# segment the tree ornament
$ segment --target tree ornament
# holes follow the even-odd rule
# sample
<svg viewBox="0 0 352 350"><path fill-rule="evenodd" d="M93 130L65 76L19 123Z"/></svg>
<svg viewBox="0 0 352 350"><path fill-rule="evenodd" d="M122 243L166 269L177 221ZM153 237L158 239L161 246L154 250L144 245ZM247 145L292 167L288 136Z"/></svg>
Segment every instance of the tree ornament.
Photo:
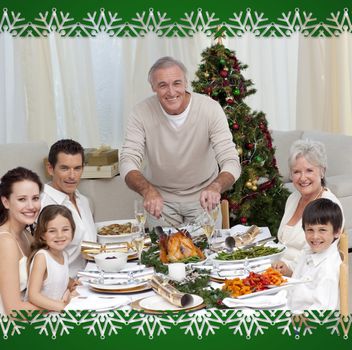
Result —
<svg viewBox="0 0 352 350"><path fill-rule="evenodd" d="M208 86L204 88L204 92L209 95L210 95L212 91L212 87L210 86Z"/></svg>
<svg viewBox="0 0 352 350"><path fill-rule="evenodd" d="M251 189L254 191L257 191L257 186L253 185Z"/></svg>
<svg viewBox="0 0 352 350"><path fill-rule="evenodd" d="M245 217L241 217L240 219L241 223L245 225L247 222L247 218Z"/></svg>
<svg viewBox="0 0 352 350"><path fill-rule="evenodd" d="M226 97L226 102L231 105L235 102L234 101L233 97Z"/></svg>
<svg viewBox="0 0 352 350"><path fill-rule="evenodd" d="M247 181L245 185L248 189L252 189L252 182L251 181Z"/></svg>
<svg viewBox="0 0 352 350"><path fill-rule="evenodd" d="M224 66L226 63L227 62L223 59L220 59L220 64Z"/></svg>
<svg viewBox="0 0 352 350"><path fill-rule="evenodd" d="M209 73L207 71L204 73L204 77L207 78L209 77Z"/></svg>
<svg viewBox="0 0 352 350"><path fill-rule="evenodd" d="M247 143L246 145L246 149L251 150L254 148L254 144L252 143Z"/></svg>
<svg viewBox="0 0 352 350"><path fill-rule="evenodd" d="M226 78L228 75L228 70L222 69L220 72L220 76L224 78Z"/></svg>
<svg viewBox="0 0 352 350"><path fill-rule="evenodd" d="M238 123L234 123L232 127L234 130L239 130L240 127Z"/></svg>
<svg viewBox="0 0 352 350"><path fill-rule="evenodd" d="M255 158L255 161L259 163L262 162L263 158L259 155L258 154Z"/></svg>
<svg viewBox="0 0 352 350"><path fill-rule="evenodd" d="M236 96L240 95L240 90L237 88L236 87L233 91L234 95Z"/></svg>
<svg viewBox="0 0 352 350"><path fill-rule="evenodd" d="M240 147L237 147L237 151L239 155L242 155L243 154L243 150L242 147L238 146Z"/></svg>
<svg viewBox="0 0 352 350"><path fill-rule="evenodd" d="M264 131L266 128L265 124L262 122L259 124L259 128Z"/></svg>

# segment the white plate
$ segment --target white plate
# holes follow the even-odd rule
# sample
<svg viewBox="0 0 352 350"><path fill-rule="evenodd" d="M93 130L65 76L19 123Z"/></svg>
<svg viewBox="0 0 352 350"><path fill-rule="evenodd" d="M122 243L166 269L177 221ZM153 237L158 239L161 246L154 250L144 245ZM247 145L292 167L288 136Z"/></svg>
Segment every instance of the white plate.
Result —
<svg viewBox="0 0 352 350"><path fill-rule="evenodd" d="M101 235L97 233L97 240L100 243L113 243L124 242L128 242L132 241L134 237L138 235L138 233L128 233L117 235ZM125 220L116 220L100 222L95 223L95 224L97 231L101 228L112 224L124 224L129 222L133 223L137 223L135 219L127 219Z"/></svg>
<svg viewBox="0 0 352 350"><path fill-rule="evenodd" d="M269 259L271 263L272 262L279 260L280 260L280 258L284 253L287 248L283 245L279 243L277 243L269 242L265 244L265 246L269 247L275 247L281 249L282 249L282 251L278 253L252 258L243 259L235 260L222 260L214 258L219 254L217 253L212 254L207 258L212 260L216 263L225 264L230 264L239 263L243 264L244 261L251 262L256 261L265 260Z"/></svg>
<svg viewBox="0 0 352 350"><path fill-rule="evenodd" d="M287 282L279 286L272 287L268 289L247 294L236 297L238 299L245 299L254 297L258 296L276 294L282 290L293 286L296 284L309 282L307 281L303 281L286 277L287 281Z"/></svg>
<svg viewBox="0 0 352 350"><path fill-rule="evenodd" d="M106 291L113 290L121 290L132 289L140 287L147 284L149 280L145 279L139 279L135 280L132 282L128 282L128 280L118 279L120 280L114 280L106 281L108 282L103 284L92 282L92 281L88 283L90 287L97 289Z"/></svg>
<svg viewBox="0 0 352 350"><path fill-rule="evenodd" d="M157 295L145 298L141 300L140 299L139 305L141 308L152 311L177 311L186 310L197 307L203 303L203 298L197 295L192 294L193 299L192 303L191 303L184 307L179 307L170 303L162 297L159 295Z"/></svg>

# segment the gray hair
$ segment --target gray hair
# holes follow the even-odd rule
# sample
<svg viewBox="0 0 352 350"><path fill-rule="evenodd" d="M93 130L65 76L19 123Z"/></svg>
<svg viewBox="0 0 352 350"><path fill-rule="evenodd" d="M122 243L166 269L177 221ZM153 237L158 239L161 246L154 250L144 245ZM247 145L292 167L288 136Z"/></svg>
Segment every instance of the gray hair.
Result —
<svg viewBox="0 0 352 350"><path fill-rule="evenodd" d="M308 162L315 166L319 167L321 170L321 178L322 176L321 182L324 187L325 185L325 173L327 166L327 157L325 147L323 143L319 141L316 141L307 139L305 140L296 140L291 146L290 151L290 155L288 161L290 172L295 162L299 157L304 157Z"/></svg>
<svg viewBox="0 0 352 350"><path fill-rule="evenodd" d="M148 73L148 81L151 85L152 86L153 85L152 78L154 73L159 69L168 68L174 66L178 66L183 72L185 77L186 83L187 81L187 73L188 75L187 69L183 63L169 56L165 56L160 58L153 64Z"/></svg>

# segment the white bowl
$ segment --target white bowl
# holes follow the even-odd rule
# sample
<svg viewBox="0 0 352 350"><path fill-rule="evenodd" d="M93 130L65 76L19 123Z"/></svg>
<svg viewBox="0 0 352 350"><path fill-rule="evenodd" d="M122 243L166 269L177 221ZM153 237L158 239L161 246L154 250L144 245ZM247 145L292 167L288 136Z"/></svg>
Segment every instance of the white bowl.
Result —
<svg viewBox="0 0 352 350"><path fill-rule="evenodd" d="M124 224L128 222L130 222L134 224L136 223L136 219L129 219L127 220L119 220L107 221L95 223L95 224L97 231L97 241L102 244L109 243L131 242L134 238L138 236L138 233L124 233L117 235L102 235L98 233L99 229L105 226L108 226L112 224Z"/></svg>
<svg viewBox="0 0 352 350"><path fill-rule="evenodd" d="M94 256L95 261L98 267L104 271L105 272L117 272L121 270L126 266L128 254L123 252L108 252L104 253L100 253Z"/></svg>

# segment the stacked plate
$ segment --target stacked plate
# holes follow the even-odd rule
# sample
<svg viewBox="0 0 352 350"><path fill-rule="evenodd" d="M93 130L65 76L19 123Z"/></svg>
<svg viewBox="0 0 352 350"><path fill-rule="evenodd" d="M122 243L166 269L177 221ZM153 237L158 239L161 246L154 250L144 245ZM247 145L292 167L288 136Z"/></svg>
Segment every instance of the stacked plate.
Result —
<svg viewBox="0 0 352 350"><path fill-rule="evenodd" d="M147 268L143 265L139 265L136 263L128 263L129 266L119 272L109 273L105 273L101 274L98 270L94 269L82 271L78 272L78 276L88 278L87 284L91 290L100 293L120 294L135 293L151 289L149 282L154 273L154 268Z"/></svg>

